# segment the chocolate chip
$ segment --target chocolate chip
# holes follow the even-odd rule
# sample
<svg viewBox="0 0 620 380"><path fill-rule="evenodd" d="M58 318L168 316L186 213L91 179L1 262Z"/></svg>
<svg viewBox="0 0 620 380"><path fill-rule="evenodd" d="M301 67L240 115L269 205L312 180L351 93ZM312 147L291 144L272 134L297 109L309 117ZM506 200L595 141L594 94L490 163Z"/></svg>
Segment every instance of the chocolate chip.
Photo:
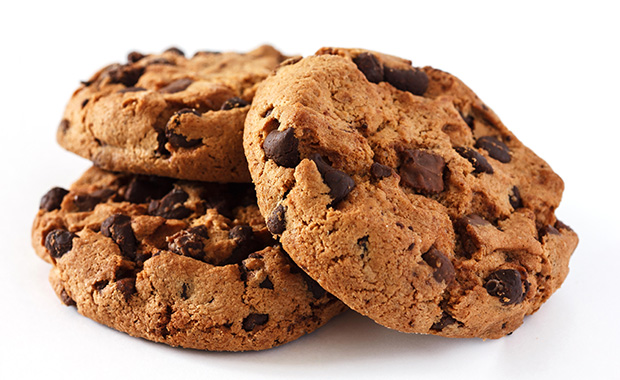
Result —
<svg viewBox="0 0 620 380"><path fill-rule="evenodd" d="M263 325L268 322L269 317L268 314L263 314L254 313L250 314L243 320L242 325L243 329L248 332L254 330L258 326Z"/></svg>
<svg viewBox="0 0 620 380"><path fill-rule="evenodd" d="M135 284L136 279L134 278L123 278L115 282L116 283L117 289L122 293L126 301L128 301L132 295L136 293L137 291Z"/></svg>
<svg viewBox="0 0 620 380"><path fill-rule="evenodd" d="M194 147L198 145L203 141L200 138L196 139L188 139L184 136L180 134L175 133L167 129L166 132L166 137L172 146L177 147L185 148L189 148Z"/></svg>
<svg viewBox="0 0 620 380"><path fill-rule="evenodd" d="M137 243L131 224L131 219L129 216L121 214L114 214L103 221L101 225L101 233L105 236L111 238L119 247L122 255L132 260L136 260L136 251Z"/></svg>
<svg viewBox="0 0 620 380"><path fill-rule="evenodd" d="M447 313L443 312L440 320L436 322L432 325L430 329L434 331L441 331L446 327L455 323L457 323L457 320Z"/></svg>
<svg viewBox="0 0 620 380"><path fill-rule="evenodd" d="M68 119L62 119L60 123L59 124L58 128L61 133L65 134L70 127L70 123Z"/></svg>
<svg viewBox="0 0 620 380"><path fill-rule="evenodd" d="M558 229L557 229L553 226L548 224L539 229L538 233L539 237L539 240L542 241L542 238L547 235L560 235L560 233Z"/></svg>
<svg viewBox="0 0 620 380"><path fill-rule="evenodd" d="M264 139L263 147L266 157L273 160L277 164L289 168L295 168L300 161L298 147L299 142L295 135L293 128L289 128L283 131L274 130Z"/></svg>
<svg viewBox="0 0 620 380"><path fill-rule="evenodd" d="M450 284L454 280L455 276L455 270L453 264L447 256L437 249L431 246L431 249L422 255L423 260L430 266L434 269L433 276L436 281L439 282L445 281L446 284Z"/></svg>
<svg viewBox="0 0 620 380"><path fill-rule="evenodd" d="M194 81L192 79L188 78L184 78L176 80L175 80L159 90L160 93L167 94L171 94L179 92L184 90L190 86Z"/></svg>
<svg viewBox="0 0 620 380"><path fill-rule="evenodd" d="M459 113L461 117L470 128L471 129L473 130L474 128L474 120L473 116L469 115L465 116L460 110Z"/></svg>
<svg viewBox="0 0 620 380"><path fill-rule="evenodd" d="M375 178L379 179L391 176L393 171L391 167L374 162L371 166L371 170L370 168L371 173Z"/></svg>
<svg viewBox="0 0 620 380"><path fill-rule="evenodd" d="M259 284L260 289L261 288L273 290L274 288L274 286L271 280L267 277Z"/></svg>
<svg viewBox="0 0 620 380"><path fill-rule="evenodd" d="M273 111L273 107L270 107L266 110L265 110L262 116L264 118L268 117L269 116L270 116Z"/></svg>
<svg viewBox="0 0 620 380"><path fill-rule="evenodd" d="M479 215L475 214L470 214L460 219L464 222L469 225L475 226L479 226L490 225L490 222L489 222Z"/></svg>
<svg viewBox="0 0 620 380"><path fill-rule="evenodd" d="M248 106L249 104L248 102L238 97L234 97L225 101L221 107L220 110L230 110L234 108L240 108Z"/></svg>
<svg viewBox="0 0 620 380"><path fill-rule="evenodd" d="M319 299L323 297L327 292L320 286L318 282L313 279L308 275L305 272L301 271L301 275L307 286L307 288L312 294L315 299Z"/></svg>
<svg viewBox="0 0 620 380"><path fill-rule="evenodd" d="M100 203L101 199L95 196L87 194L76 194L73 198L73 203L77 209L78 212L92 211L96 205Z"/></svg>
<svg viewBox="0 0 620 380"><path fill-rule="evenodd" d="M155 151L156 154L162 156L168 156L171 154L170 153L165 146L167 142L167 139L164 131L157 133L157 138L158 146Z"/></svg>
<svg viewBox="0 0 620 380"><path fill-rule="evenodd" d="M365 235L357 240L357 244L360 248L362 252L361 251L360 257L363 258L366 256L369 250L369 235Z"/></svg>
<svg viewBox="0 0 620 380"><path fill-rule="evenodd" d="M247 225L239 225L232 228L229 232L229 239L234 240L236 245L231 254L221 265L237 264L248 257L249 254L257 250L258 246L253 229Z"/></svg>
<svg viewBox="0 0 620 380"><path fill-rule="evenodd" d="M559 229L564 229L569 231L573 231L572 228L561 221L560 220L556 220L555 227L556 229L561 230Z"/></svg>
<svg viewBox="0 0 620 380"><path fill-rule="evenodd" d="M516 270L510 269L504 269L493 272L490 276L486 278L484 287L491 296L498 297L504 305L508 305L520 303L523 299L524 295L522 280L520 273Z"/></svg>
<svg viewBox="0 0 620 380"><path fill-rule="evenodd" d="M445 162L442 157L422 150L412 149L408 149L401 152L402 163L398 170L401 177L401 183L416 190L432 193L438 193L444 190L443 172L445 167Z"/></svg>
<svg viewBox="0 0 620 380"><path fill-rule="evenodd" d="M474 147L478 148L482 148L488 152L489 156L503 163L507 163L511 161L511 157L509 148L501 141L497 138L493 136L485 136L478 139L477 140Z"/></svg>
<svg viewBox="0 0 620 380"><path fill-rule="evenodd" d="M155 58L148 61L147 64L148 65L169 65L174 66L175 64L174 62L162 57L158 57L160 58Z"/></svg>
<svg viewBox="0 0 620 380"><path fill-rule="evenodd" d="M382 81L384 77L383 68L381 64L375 55L367 52L364 52L359 55L353 59L353 61L361 72L365 75L368 81L374 83L378 83Z"/></svg>
<svg viewBox="0 0 620 380"><path fill-rule="evenodd" d="M146 91L146 89L142 87L128 87L117 91L117 93L129 93Z"/></svg>
<svg viewBox="0 0 620 380"><path fill-rule="evenodd" d="M427 74L421 70L413 68L405 69L400 69L385 67L384 70L384 79L393 86L400 90L409 92L415 95L423 95L426 91L428 87L429 81Z"/></svg>
<svg viewBox="0 0 620 380"><path fill-rule="evenodd" d="M199 226L191 229L182 231L176 234L169 243L168 247L172 252L183 256L187 256L199 260L203 260L205 256L203 238L208 238L208 233L205 226Z"/></svg>
<svg viewBox="0 0 620 380"><path fill-rule="evenodd" d="M134 67L130 65L119 65L111 68L108 72L109 77L111 83L120 83L128 87L133 87L138 81L144 72L144 67Z"/></svg>
<svg viewBox="0 0 620 380"><path fill-rule="evenodd" d="M88 98L84 100L81 104L81 108L84 108L88 103L90 99Z"/></svg>
<svg viewBox="0 0 620 380"><path fill-rule="evenodd" d="M267 221L267 227L269 231L273 234L282 234L286 228L286 221L285 217L286 209L282 204L279 204L272 212Z"/></svg>
<svg viewBox="0 0 620 380"><path fill-rule="evenodd" d="M160 200L152 200L148 207L148 212L150 215L159 216L169 219L183 219L192 214L191 210L183 206L183 203L190 197L183 189L175 188L166 195Z"/></svg>
<svg viewBox="0 0 620 380"><path fill-rule="evenodd" d="M74 300L69 296L65 289L62 289L60 294L60 298L64 305L65 304L67 306L76 306L76 304Z"/></svg>
<svg viewBox="0 0 620 380"><path fill-rule="evenodd" d="M176 47L170 47L163 52L166 53L173 53L181 56L185 56L185 53L180 49Z"/></svg>
<svg viewBox="0 0 620 380"><path fill-rule="evenodd" d="M39 208L49 212L58 209L60 209L62 201L65 195L69 193L68 190L64 189L60 187L55 187L51 189L41 198Z"/></svg>
<svg viewBox="0 0 620 380"><path fill-rule="evenodd" d="M325 183L330 189L329 195L332 199L331 206L335 206L347 196L355 187L355 183L351 176L340 170L335 169L326 162L320 155L315 153L310 156L310 159L315 162L318 170L321 174Z"/></svg>
<svg viewBox="0 0 620 380"><path fill-rule="evenodd" d="M78 236L64 229L57 229L48 233L45 239L45 247L49 252L52 257L57 259L61 257L72 249L72 239Z"/></svg>
<svg viewBox="0 0 620 380"><path fill-rule="evenodd" d="M168 178L152 176L133 176L123 195L124 200L133 203L144 203L153 199L160 199L173 189L173 180Z"/></svg>
<svg viewBox="0 0 620 380"><path fill-rule="evenodd" d="M176 115L188 114L192 114L200 117L202 114L196 110L194 109L188 108L184 108L176 112Z"/></svg>
<svg viewBox="0 0 620 380"><path fill-rule="evenodd" d="M520 195L519 189L515 186L514 185L509 196L509 201L511 205L515 210L523 207L522 199Z"/></svg>
<svg viewBox="0 0 620 380"><path fill-rule="evenodd" d="M475 234L475 227L490 225L490 223L477 214L471 214L460 218L454 223L455 232L458 234L462 249L459 253L468 258L471 258L473 254L479 250L481 246L481 243Z"/></svg>
<svg viewBox="0 0 620 380"><path fill-rule="evenodd" d="M461 156L465 158L473 165L474 169L473 173L484 173L493 174L494 172L493 168L488 162L484 156L474 149L466 147L456 147L455 149Z"/></svg>
<svg viewBox="0 0 620 380"><path fill-rule="evenodd" d="M136 51L132 51L134 52L130 52L127 57L127 61L130 63L134 63L139 61L145 57L145 55Z"/></svg>

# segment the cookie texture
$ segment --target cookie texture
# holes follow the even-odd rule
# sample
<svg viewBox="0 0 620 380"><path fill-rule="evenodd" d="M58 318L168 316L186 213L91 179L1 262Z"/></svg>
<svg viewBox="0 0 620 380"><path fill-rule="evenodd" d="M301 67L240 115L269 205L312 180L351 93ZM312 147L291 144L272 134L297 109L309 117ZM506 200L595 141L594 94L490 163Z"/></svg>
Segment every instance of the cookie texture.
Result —
<svg viewBox="0 0 620 380"><path fill-rule="evenodd" d="M568 261L578 242L577 234L555 218L564 184L549 166L518 140L499 119L466 85L450 74L429 67L413 68L410 61L360 49L323 48L310 57L285 62L259 86L246 122L244 144L250 172L255 183L259 206L271 232L278 236L285 250L318 283L353 309L390 328L406 332L427 333L451 337L499 338L514 331L528 314L534 313L562 283L568 272Z"/></svg>
<svg viewBox="0 0 620 380"><path fill-rule="evenodd" d="M266 77L285 57L271 46L262 46L246 54L234 53L199 52L189 59L178 49L169 49L161 54L145 55L135 52L129 54L127 63L109 65L98 72L75 91L68 104L57 132L57 139L62 147L92 161L97 166L108 170L173 177L183 179L217 182L250 182L242 145L243 123L254 94L256 84Z"/></svg>
<svg viewBox="0 0 620 380"><path fill-rule="evenodd" d="M298 267L272 238L258 209L252 185L232 184L223 185L174 180L160 177L112 173L92 167L68 190L54 188L43 197L32 230L33 246L40 257L53 264L49 280L62 303L77 307L78 312L96 321L131 335L174 346L221 351L240 351L266 349L288 342L314 330L345 309L344 305L324 290Z"/></svg>

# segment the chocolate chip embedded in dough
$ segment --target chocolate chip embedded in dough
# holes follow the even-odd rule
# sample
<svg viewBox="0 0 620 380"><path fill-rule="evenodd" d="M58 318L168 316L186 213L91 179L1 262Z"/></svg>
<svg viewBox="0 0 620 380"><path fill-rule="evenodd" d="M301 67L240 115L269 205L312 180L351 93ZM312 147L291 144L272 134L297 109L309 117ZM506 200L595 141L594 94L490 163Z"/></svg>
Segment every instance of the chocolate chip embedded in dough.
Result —
<svg viewBox="0 0 620 380"><path fill-rule="evenodd" d="M234 108L240 108L248 106L249 104L248 102L238 97L234 97L225 101L222 105L220 109L221 110L230 110Z"/></svg>
<svg viewBox="0 0 620 380"><path fill-rule="evenodd" d="M139 61L145 57L145 55L136 51L132 51L134 52L130 52L127 57L127 61L130 63L134 63Z"/></svg>
<svg viewBox="0 0 620 380"><path fill-rule="evenodd" d="M484 156L474 149L466 147L456 147L455 149L462 157L467 159L471 163L474 168L473 173L484 173L493 174L494 172L493 168L488 162Z"/></svg>
<svg viewBox="0 0 620 380"><path fill-rule="evenodd" d="M260 289L261 288L273 290L274 288L274 286L271 280L267 277L259 284Z"/></svg>
<svg viewBox="0 0 620 380"><path fill-rule="evenodd" d="M422 255L423 260L430 266L434 269L433 275L434 279L438 282L446 282L444 283L449 284L454 280L455 276L455 270L453 265L449 258L444 254L436 248L432 247L431 249Z"/></svg>
<svg viewBox="0 0 620 380"><path fill-rule="evenodd" d="M434 331L441 331L446 327L455 323L457 323L457 320L446 312L443 312L441 317L439 321L435 322L431 327L430 329Z"/></svg>
<svg viewBox="0 0 620 380"><path fill-rule="evenodd" d="M376 83L383 81L384 76L383 67L379 61L374 54L367 52L363 52L353 59L353 61L361 72L364 74L369 82Z"/></svg>
<svg viewBox="0 0 620 380"><path fill-rule="evenodd" d="M137 243L131 224L131 217L123 214L114 214L103 221L101 225L101 233L105 236L111 238L119 247L122 255L132 260L136 260L136 251Z"/></svg>
<svg viewBox="0 0 620 380"><path fill-rule="evenodd" d="M257 327L265 324L268 322L269 318L268 314L251 313L245 318L242 323L242 327L246 332L253 331Z"/></svg>
<svg viewBox="0 0 620 380"><path fill-rule="evenodd" d="M72 239L78 236L64 229L57 229L48 233L45 239L45 247L49 252L52 257L57 259L61 257L72 249Z"/></svg>
<svg viewBox="0 0 620 380"><path fill-rule="evenodd" d="M146 89L142 87L128 87L117 91L117 93L128 93L141 92L146 91Z"/></svg>
<svg viewBox="0 0 620 380"><path fill-rule="evenodd" d="M239 225L232 228L229 232L229 239L234 240L235 244L235 247L227 259L223 261L222 265L235 264L239 263L248 257L248 255L256 250L258 246L253 229L247 225Z"/></svg>
<svg viewBox="0 0 620 380"><path fill-rule="evenodd" d="M488 152L489 156L503 163L507 163L511 161L511 157L509 148L501 141L497 138L493 136L484 136L479 138L478 138L475 144L475 148L482 148Z"/></svg>
<svg viewBox="0 0 620 380"><path fill-rule="evenodd" d="M152 200L148 207L148 214L156 216L161 216L167 219L183 219L191 215L192 211L189 209L183 206L183 204L190 196L183 190L179 188L175 188L167 194L160 200Z"/></svg>
<svg viewBox="0 0 620 380"><path fill-rule="evenodd" d="M520 195L519 189L515 186L514 185L509 196L509 201L511 205L515 210L523 207L523 204L522 199Z"/></svg>
<svg viewBox="0 0 620 380"><path fill-rule="evenodd" d="M194 82L192 79L188 78L184 78L176 80L175 80L159 90L160 93L167 94L171 94L176 93L182 91L186 89Z"/></svg>
<svg viewBox="0 0 620 380"><path fill-rule="evenodd" d="M374 162L371 166L370 172L375 178L380 179L387 177L389 177L392 175L393 171L391 167Z"/></svg>
<svg viewBox="0 0 620 380"><path fill-rule="evenodd" d="M180 49L176 47L170 47L163 52L166 53L173 53L181 56L185 56L185 53Z"/></svg>
<svg viewBox="0 0 620 380"><path fill-rule="evenodd" d="M69 191L63 188L59 187L54 187L47 192L41 199L40 203L39 208L49 212L60 208L63 199L65 195L69 193Z"/></svg>
<svg viewBox="0 0 620 380"><path fill-rule="evenodd" d="M131 296L137 292L137 290L135 284L136 279L132 277L126 277L128 278L123 278L116 281L116 285L118 290L121 292L127 302L131 297Z"/></svg>
<svg viewBox="0 0 620 380"><path fill-rule="evenodd" d="M197 260L203 260L205 256L203 238L207 238L208 234L204 226L199 226L187 230L181 231L174 235L169 242L168 245L169 250L177 254L193 258ZM200 227L204 228L203 232Z"/></svg>
<svg viewBox="0 0 620 380"><path fill-rule="evenodd" d="M58 130L63 134L67 132L67 131L70 127L70 123L68 119L62 119L60 123L59 122Z"/></svg>
<svg viewBox="0 0 620 380"><path fill-rule="evenodd" d="M384 69L384 79L393 86L398 89L403 91L407 91L415 95L423 95L426 91L428 87L429 81L427 74L425 72L415 68L401 69L386 67Z"/></svg>
<svg viewBox="0 0 620 380"><path fill-rule="evenodd" d="M444 190L443 172L445 167L445 162L442 157L422 150L412 149L408 149L401 152L402 163L398 170L401 177L401 183L413 189L430 193L438 193Z"/></svg>
<svg viewBox="0 0 620 380"><path fill-rule="evenodd" d="M143 203L155 199L160 199L173 189L173 180L168 178L152 176L134 176L131 180L124 192L123 197L124 200L132 203Z"/></svg>
<svg viewBox="0 0 620 380"><path fill-rule="evenodd" d="M118 65L113 67L108 71L108 75L111 83L119 83L124 85L127 87L134 87L144 72L144 67L135 67L131 65Z"/></svg>
<svg viewBox="0 0 620 380"><path fill-rule="evenodd" d="M334 168L326 162L320 155L315 153L310 156L310 160L314 161L326 184L330 189L329 195L333 200L330 206L335 206L347 196L355 187L355 183L351 176L340 170Z"/></svg>
<svg viewBox="0 0 620 380"><path fill-rule="evenodd" d="M282 234L286 228L286 221L285 217L286 209L282 204L279 204L272 212L267 221L267 227L269 231L273 234Z"/></svg>
<svg viewBox="0 0 620 380"><path fill-rule="evenodd" d="M300 161L298 147L299 142L295 135L293 128L289 128L283 131L274 130L264 139L263 147L266 157L273 160L277 164L289 168L295 168Z"/></svg>
<svg viewBox="0 0 620 380"><path fill-rule="evenodd" d="M490 296L498 297L503 304L506 305L519 304L523 299L524 295L522 279L520 274L517 270L511 269L505 269L501 270L498 270L490 274L485 280L484 286Z"/></svg>

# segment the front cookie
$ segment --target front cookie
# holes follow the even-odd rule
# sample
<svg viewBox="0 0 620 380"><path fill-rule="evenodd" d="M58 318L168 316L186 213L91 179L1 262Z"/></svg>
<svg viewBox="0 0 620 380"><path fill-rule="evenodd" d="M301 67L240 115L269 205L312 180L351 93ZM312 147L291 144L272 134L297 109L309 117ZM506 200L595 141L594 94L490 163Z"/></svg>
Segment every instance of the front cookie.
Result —
<svg viewBox="0 0 620 380"><path fill-rule="evenodd" d="M68 191L55 187L43 197L33 228L33 246L40 256L53 264L49 278L56 293L65 304L76 306L80 313L96 321L131 335L174 346L221 351L239 351L267 349L293 340L315 330L346 308L300 270L272 239L260 214L250 185L224 185L177 181L163 178L111 173L91 167Z"/></svg>
<svg viewBox="0 0 620 380"><path fill-rule="evenodd" d="M97 166L108 170L165 176L183 179L218 182L250 182L242 146L243 124L255 91L255 85L267 76L284 58L278 51L269 46L263 46L246 54L232 53L200 52L188 59L179 49L170 49L159 55L143 55L136 52L129 54L127 64L113 64L102 69L75 91L68 104L57 132L57 140L64 148L90 160Z"/></svg>
<svg viewBox="0 0 620 380"><path fill-rule="evenodd" d="M325 288L355 310L388 327L407 332L428 333L454 337L499 338L517 329L525 315L533 313L560 285L568 273L568 261L578 241L575 232L555 219L554 211L560 203L563 183L547 164L519 142L486 105L455 77L431 68L415 69L407 60L358 49L325 49L310 57L283 63L276 73L261 84L245 123L244 145L261 210L272 233L280 236L281 243L294 260Z"/></svg>

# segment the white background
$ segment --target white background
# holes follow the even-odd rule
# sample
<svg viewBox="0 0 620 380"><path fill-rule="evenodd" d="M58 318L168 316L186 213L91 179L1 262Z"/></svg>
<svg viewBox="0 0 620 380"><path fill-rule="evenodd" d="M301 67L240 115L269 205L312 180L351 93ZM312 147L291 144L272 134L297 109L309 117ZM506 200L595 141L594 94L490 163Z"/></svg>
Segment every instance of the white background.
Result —
<svg viewBox="0 0 620 380"><path fill-rule="evenodd" d="M1 110L0 263L0 378L146 378L355 378L501 378L617 378L620 302L620 238L618 178L618 139L620 99L620 29L615 2L505 2L473 3L358 1L343 5L334 1L243 2L222 1L183 2L80 1L76 3L5 1L0 6L0 104ZM216 353L177 349L136 339L97 324L61 304L47 283L49 265L37 258L30 245L30 227L41 196L52 186L68 187L90 164L86 161L57 147L54 135L64 107L73 90L99 68L111 62L124 61L128 51L159 52L175 44L191 56L197 50L247 50L268 42L288 54L309 55L322 46L364 47L408 58L416 65L431 65L455 74L476 91L522 141L550 163L566 183L563 202L556 214L579 233L581 241L571 261L571 271L562 288L511 336L496 341L462 340L403 334L389 330L351 312L337 318L317 332L279 348L257 353Z"/></svg>

